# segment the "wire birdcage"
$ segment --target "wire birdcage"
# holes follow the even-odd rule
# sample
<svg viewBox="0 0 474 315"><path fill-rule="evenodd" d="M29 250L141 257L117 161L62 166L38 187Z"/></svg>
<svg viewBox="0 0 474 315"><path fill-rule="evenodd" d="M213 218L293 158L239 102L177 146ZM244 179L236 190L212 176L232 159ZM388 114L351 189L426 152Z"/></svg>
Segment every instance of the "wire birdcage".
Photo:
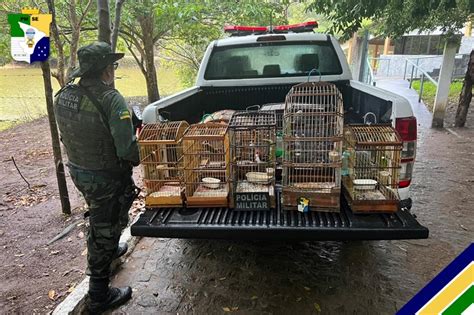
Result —
<svg viewBox="0 0 474 315"><path fill-rule="evenodd" d="M276 122L276 152L277 174L279 170L280 171L277 177L281 178L281 167L283 155L283 117L284 113L285 103L270 103L262 106L261 111L271 111L275 112Z"/></svg>
<svg viewBox="0 0 474 315"><path fill-rule="evenodd" d="M353 212L395 212L398 210L399 200L398 186L401 160L401 154L403 147L402 141L396 130L390 125L349 125L344 132L344 143L345 149L343 155L343 177L344 193Z"/></svg>
<svg viewBox="0 0 474 315"><path fill-rule="evenodd" d="M340 210L341 175L341 165L343 130L343 102L342 95L334 84L326 82L310 82L295 85L287 95L284 116L283 141L284 145L282 201L284 208L291 210L296 208L301 211L323 211L336 212Z"/></svg>
<svg viewBox="0 0 474 315"><path fill-rule="evenodd" d="M230 156L231 160L231 164L233 203L234 208L238 210L268 210L275 207L275 165L276 129L276 116L274 111L242 111L234 113L230 121L229 129L231 152Z"/></svg>
<svg viewBox="0 0 474 315"><path fill-rule="evenodd" d="M183 121L169 122L152 124L148 124L144 126L139 135L138 139L141 162L146 190L147 194L145 200L146 207L158 207L183 206L183 199L182 197L184 189L183 174L183 167L181 158L183 153L181 140L186 130L189 126L187 122Z"/></svg>
<svg viewBox="0 0 474 315"><path fill-rule="evenodd" d="M229 160L230 156L229 140L227 132L228 126L226 124L207 122L209 123L194 124L189 127L183 138L183 155L186 204L189 207L212 206L228 206L229 185L230 165Z"/></svg>

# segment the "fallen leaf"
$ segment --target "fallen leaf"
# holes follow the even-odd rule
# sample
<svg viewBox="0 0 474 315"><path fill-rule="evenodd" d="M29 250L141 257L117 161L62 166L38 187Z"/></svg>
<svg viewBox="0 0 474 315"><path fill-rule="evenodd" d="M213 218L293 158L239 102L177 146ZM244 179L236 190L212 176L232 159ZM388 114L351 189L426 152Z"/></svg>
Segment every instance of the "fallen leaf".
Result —
<svg viewBox="0 0 474 315"><path fill-rule="evenodd" d="M85 238L84 237L84 233L81 231L80 233L79 231L78 237L81 239Z"/></svg>
<svg viewBox="0 0 474 315"><path fill-rule="evenodd" d="M74 290L76 286L76 283L72 283L70 287L69 287L67 291L68 293L72 293Z"/></svg>
<svg viewBox="0 0 474 315"><path fill-rule="evenodd" d="M226 279L226 277L223 277L218 279L221 281L222 281Z"/></svg>
<svg viewBox="0 0 474 315"><path fill-rule="evenodd" d="M58 250L54 251L52 251L51 250L50 255L56 255L60 253L60 251Z"/></svg>
<svg viewBox="0 0 474 315"><path fill-rule="evenodd" d="M461 224L460 226L463 230L468 231L468 229L464 226Z"/></svg>
<svg viewBox="0 0 474 315"><path fill-rule="evenodd" d="M22 257L25 255L23 254L16 254L13 256L18 257Z"/></svg>
<svg viewBox="0 0 474 315"><path fill-rule="evenodd" d="M70 237L68 237L67 240L68 242L72 242L72 238Z"/></svg>
<svg viewBox="0 0 474 315"><path fill-rule="evenodd" d="M321 308L319 304L315 302L314 304L313 304L316 310L316 311L320 313L321 312Z"/></svg>
<svg viewBox="0 0 474 315"><path fill-rule="evenodd" d="M251 300L255 300L258 299L258 296L255 295L251 297Z"/></svg>
<svg viewBox="0 0 474 315"><path fill-rule="evenodd" d="M228 250L229 252L232 251L233 246L232 245L228 247Z"/></svg>
<svg viewBox="0 0 474 315"><path fill-rule="evenodd" d="M55 290L50 290L48 293L49 300L50 299L54 301L55 300L55 296L56 294Z"/></svg>
<svg viewBox="0 0 474 315"><path fill-rule="evenodd" d="M19 264L18 267L22 268L26 265L23 264Z"/></svg>
<svg viewBox="0 0 474 315"><path fill-rule="evenodd" d="M296 302L300 302L302 299L303 298L299 297L296 299Z"/></svg>
<svg viewBox="0 0 474 315"><path fill-rule="evenodd" d="M232 307L232 311L236 311L240 308L237 306L236 307Z"/></svg>
<svg viewBox="0 0 474 315"><path fill-rule="evenodd" d="M231 309L228 307L223 307L222 310L223 308L224 312L231 312Z"/></svg>
<svg viewBox="0 0 474 315"><path fill-rule="evenodd" d="M83 256L87 255L87 248L85 248L83 252L82 251L81 256Z"/></svg>
<svg viewBox="0 0 474 315"><path fill-rule="evenodd" d="M308 287L304 286L304 288L306 291L310 291L311 289Z"/></svg>

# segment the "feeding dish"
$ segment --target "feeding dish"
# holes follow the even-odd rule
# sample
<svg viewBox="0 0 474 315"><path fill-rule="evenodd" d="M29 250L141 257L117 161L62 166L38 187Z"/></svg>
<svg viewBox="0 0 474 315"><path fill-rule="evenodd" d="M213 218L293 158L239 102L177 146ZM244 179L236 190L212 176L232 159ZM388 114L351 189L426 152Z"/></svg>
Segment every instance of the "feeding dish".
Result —
<svg viewBox="0 0 474 315"><path fill-rule="evenodd" d="M204 177L206 178L202 178L203 185L208 188L214 189L218 189L220 186L221 180L216 178L210 177Z"/></svg>
<svg viewBox="0 0 474 315"><path fill-rule="evenodd" d="M355 189L360 190L374 190L376 186L377 182L376 180L368 179L354 179L353 182Z"/></svg>

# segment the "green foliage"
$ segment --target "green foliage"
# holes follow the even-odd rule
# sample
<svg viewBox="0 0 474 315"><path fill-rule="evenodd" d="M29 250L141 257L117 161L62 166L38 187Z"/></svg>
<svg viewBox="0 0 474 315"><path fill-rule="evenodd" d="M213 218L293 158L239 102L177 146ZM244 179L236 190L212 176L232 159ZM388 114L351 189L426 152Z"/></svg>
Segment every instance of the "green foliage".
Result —
<svg viewBox="0 0 474 315"><path fill-rule="evenodd" d="M162 55L170 63L176 67L184 85L189 86L193 84L202 57L209 43L224 36L223 29L225 25L274 25L287 23L286 12L290 2L286 1L273 2L257 0L242 0L238 2L231 0L199 0L195 1L175 0L179 8L179 22L169 35L159 43L162 50Z"/></svg>
<svg viewBox="0 0 474 315"><path fill-rule="evenodd" d="M330 32L340 32L347 38L360 29L365 19L369 19L373 20L378 31L382 35L394 37L400 37L405 33L417 29L421 31L432 30L439 27L449 35L457 33L463 26L470 14L474 13L474 5L472 0L407 0L403 1L397 0L313 0L308 6L308 10L326 15L331 22Z"/></svg>
<svg viewBox="0 0 474 315"><path fill-rule="evenodd" d="M288 12L288 24L295 24L315 20L318 22L318 27L316 31L324 33L327 32L331 25L331 23L323 14L319 14L315 12L307 10L307 4L303 2L294 2L289 5Z"/></svg>

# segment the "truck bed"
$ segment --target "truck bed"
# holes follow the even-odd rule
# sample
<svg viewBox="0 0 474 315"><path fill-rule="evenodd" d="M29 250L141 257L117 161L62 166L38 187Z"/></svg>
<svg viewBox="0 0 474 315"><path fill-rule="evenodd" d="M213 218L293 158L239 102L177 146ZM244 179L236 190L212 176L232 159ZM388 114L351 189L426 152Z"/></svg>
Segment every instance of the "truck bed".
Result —
<svg viewBox="0 0 474 315"><path fill-rule="evenodd" d="M353 214L343 197L342 200L340 213L332 213L318 212L302 213L295 211L288 211L281 209L281 205L277 202L277 208L269 211L237 211L227 208L177 208L147 209L131 227L131 235L140 236L174 238L269 240L362 240L417 239L428 238L429 230L420 225L409 211L401 210L393 214Z"/></svg>

